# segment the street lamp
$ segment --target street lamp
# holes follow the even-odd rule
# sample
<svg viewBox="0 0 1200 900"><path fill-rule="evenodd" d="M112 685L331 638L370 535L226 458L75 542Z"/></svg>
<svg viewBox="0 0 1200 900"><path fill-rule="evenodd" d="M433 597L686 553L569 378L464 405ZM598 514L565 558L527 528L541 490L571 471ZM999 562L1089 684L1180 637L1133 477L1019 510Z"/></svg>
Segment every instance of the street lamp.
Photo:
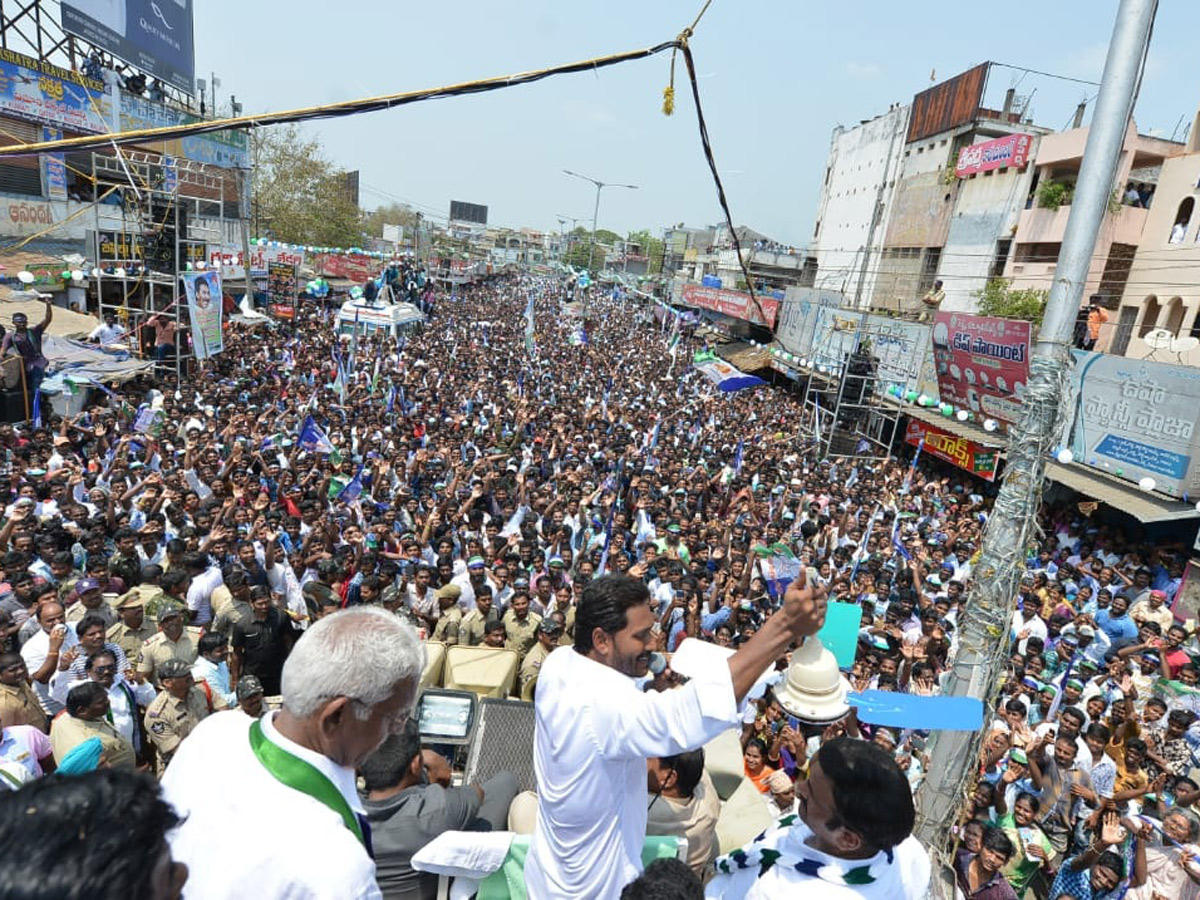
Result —
<svg viewBox="0 0 1200 900"><path fill-rule="evenodd" d="M564 169L564 173L570 176L576 177L589 182L596 187L596 196L593 217L593 224L589 254L588 271L592 270L596 237L598 214L601 190L606 187L618 187L630 189L638 189L638 185L610 183L606 183L572 171Z"/></svg>

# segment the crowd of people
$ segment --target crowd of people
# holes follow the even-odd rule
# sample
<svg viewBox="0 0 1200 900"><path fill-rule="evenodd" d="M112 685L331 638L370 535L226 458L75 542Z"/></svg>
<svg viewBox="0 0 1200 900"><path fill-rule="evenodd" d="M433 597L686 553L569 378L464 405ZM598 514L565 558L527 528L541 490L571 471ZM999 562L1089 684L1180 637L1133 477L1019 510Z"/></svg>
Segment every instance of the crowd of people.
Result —
<svg viewBox="0 0 1200 900"><path fill-rule="evenodd" d="M677 358L701 345L638 300L593 289L581 303L554 277L511 275L424 297L430 320L408 337L339 336L327 311L302 306L296 319L273 330L228 329L224 350L179 385L138 383L75 416L0 428L9 473L0 545L0 790L52 774L109 767L167 773L199 724L230 709L256 720L276 696L299 690L307 672L289 661L317 623L348 607L373 606L408 621L427 640L514 649L521 659L513 695L535 700L542 668L562 646L580 646L575 617L585 589L606 572L642 582L653 614L647 641L668 657L689 639L736 651L749 645L785 602L766 572L762 548L787 544L829 601L858 604L863 615L851 687L936 696L959 647L958 628L995 488L930 458L819 459L799 394L776 386L725 394ZM1060 503L1043 510L1045 546L1033 547L1012 624L1012 654L996 722L989 723L977 787L960 825L959 886L967 898L1038 897L1200 897L1195 765L1200 703L1194 635L1170 613L1188 548L1147 543L1090 507ZM769 688L741 714L745 773L773 817L810 833L831 859L887 858L912 832L912 802L865 808L854 801L851 774L878 764L845 742L871 743L915 791L927 775L926 733L847 719L815 726L790 717ZM652 826L688 837L692 872L717 884L761 849L718 857L715 801L699 750L650 759L645 782ZM386 823L402 790L428 784L443 765L404 735L385 744L386 759L354 762L366 779L366 814ZM457 802L462 822L503 822L486 804L490 785ZM869 863L848 870L890 886L920 879L919 865L888 882ZM163 429L133 430L142 405L162 408ZM388 896L424 896L430 885L403 880ZM832 833L808 814L819 805L843 825ZM851 888L828 864L805 874ZM791 655L780 651L774 665L778 682ZM395 277L411 283L416 269L405 263Z"/></svg>

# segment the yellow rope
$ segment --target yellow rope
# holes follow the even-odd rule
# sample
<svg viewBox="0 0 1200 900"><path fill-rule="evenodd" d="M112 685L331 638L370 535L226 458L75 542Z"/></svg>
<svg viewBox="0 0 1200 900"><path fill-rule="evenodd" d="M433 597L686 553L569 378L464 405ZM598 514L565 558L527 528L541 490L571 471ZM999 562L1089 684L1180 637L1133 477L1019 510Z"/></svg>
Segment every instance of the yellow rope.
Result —
<svg viewBox="0 0 1200 900"><path fill-rule="evenodd" d="M674 86L676 57L678 50L687 47L697 25L712 3L712 0L706 0L703 6L691 25L683 30L676 39L676 49L672 51L670 67L669 83L663 92L663 101L662 110L665 116L673 116L675 101L675 91Z"/></svg>
<svg viewBox="0 0 1200 900"><path fill-rule="evenodd" d="M56 230L76 218L92 210L93 205L102 201L118 188L113 187L93 203L83 207L59 222L53 224L48 227L13 244L0 247L0 252L8 252L18 250L32 241Z"/></svg>

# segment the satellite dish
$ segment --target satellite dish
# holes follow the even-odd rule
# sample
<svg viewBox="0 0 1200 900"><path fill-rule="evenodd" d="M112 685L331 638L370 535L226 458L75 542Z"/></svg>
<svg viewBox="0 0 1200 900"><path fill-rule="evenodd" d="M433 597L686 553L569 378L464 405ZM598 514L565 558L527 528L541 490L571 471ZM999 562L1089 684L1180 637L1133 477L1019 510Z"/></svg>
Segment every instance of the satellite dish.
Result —
<svg viewBox="0 0 1200 900"><path fill-rule="evenodd" d="M1200 346L1200 339L1192 336L1187 336L1173 339L1170 344L1170 351L1179 354L1190 352Z"/></svg>
<svg viewBox="0 0 1200 900"><path fill-rule="evenodd" d="M1166 329L1157 328L1148 332L1143 338L1144 342L1150 347L1155 350L1165 350L1169 348L1175 339L1174 334Z"/></svg>

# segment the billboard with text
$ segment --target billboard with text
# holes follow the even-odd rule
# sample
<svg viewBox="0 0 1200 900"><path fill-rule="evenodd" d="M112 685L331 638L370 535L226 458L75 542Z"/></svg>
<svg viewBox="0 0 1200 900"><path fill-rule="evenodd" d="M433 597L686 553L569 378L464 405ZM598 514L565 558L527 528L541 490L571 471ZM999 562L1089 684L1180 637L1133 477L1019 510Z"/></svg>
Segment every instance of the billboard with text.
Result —
<svg viewBox="0 0 1200 900"><path fill-rule="evenodd" d="M742 320L773 328L777 317L780 305L780 301L756 294L754 298L744 292L687 284L682 289L682 302Z"/></svg>
<svg viewBox="0 0 1200 900"><path fill-rule="evenodd" d="M452 200L450 204L449 220L470 223L487 226L488 207L484 205Z"/></svg>
<svg viewBox="0 0 1200 900"><path fill-rule="evenodd" d="M110 129L111 104L105 92L104 84L81 75L6 49L0 49L0 112L25 120L84 133L104 133Z"/></svg>
<svg viewBox="0 0 1200 900"><path fill-rule="evenodd" d="M61 0L61 22L64 30L102 49L159 79L189 93L194 90L193 0Z"/></svg>
<svg viewBox="0 0 1200 900"><path fill-rule="evenodd" d="M1009 422L1016 421L1025 387L1028 382L1032 327L1029 321L977 316L954 312L937 312L932 333L933 352L941 400L972 411L979 415Z"/></svg>

